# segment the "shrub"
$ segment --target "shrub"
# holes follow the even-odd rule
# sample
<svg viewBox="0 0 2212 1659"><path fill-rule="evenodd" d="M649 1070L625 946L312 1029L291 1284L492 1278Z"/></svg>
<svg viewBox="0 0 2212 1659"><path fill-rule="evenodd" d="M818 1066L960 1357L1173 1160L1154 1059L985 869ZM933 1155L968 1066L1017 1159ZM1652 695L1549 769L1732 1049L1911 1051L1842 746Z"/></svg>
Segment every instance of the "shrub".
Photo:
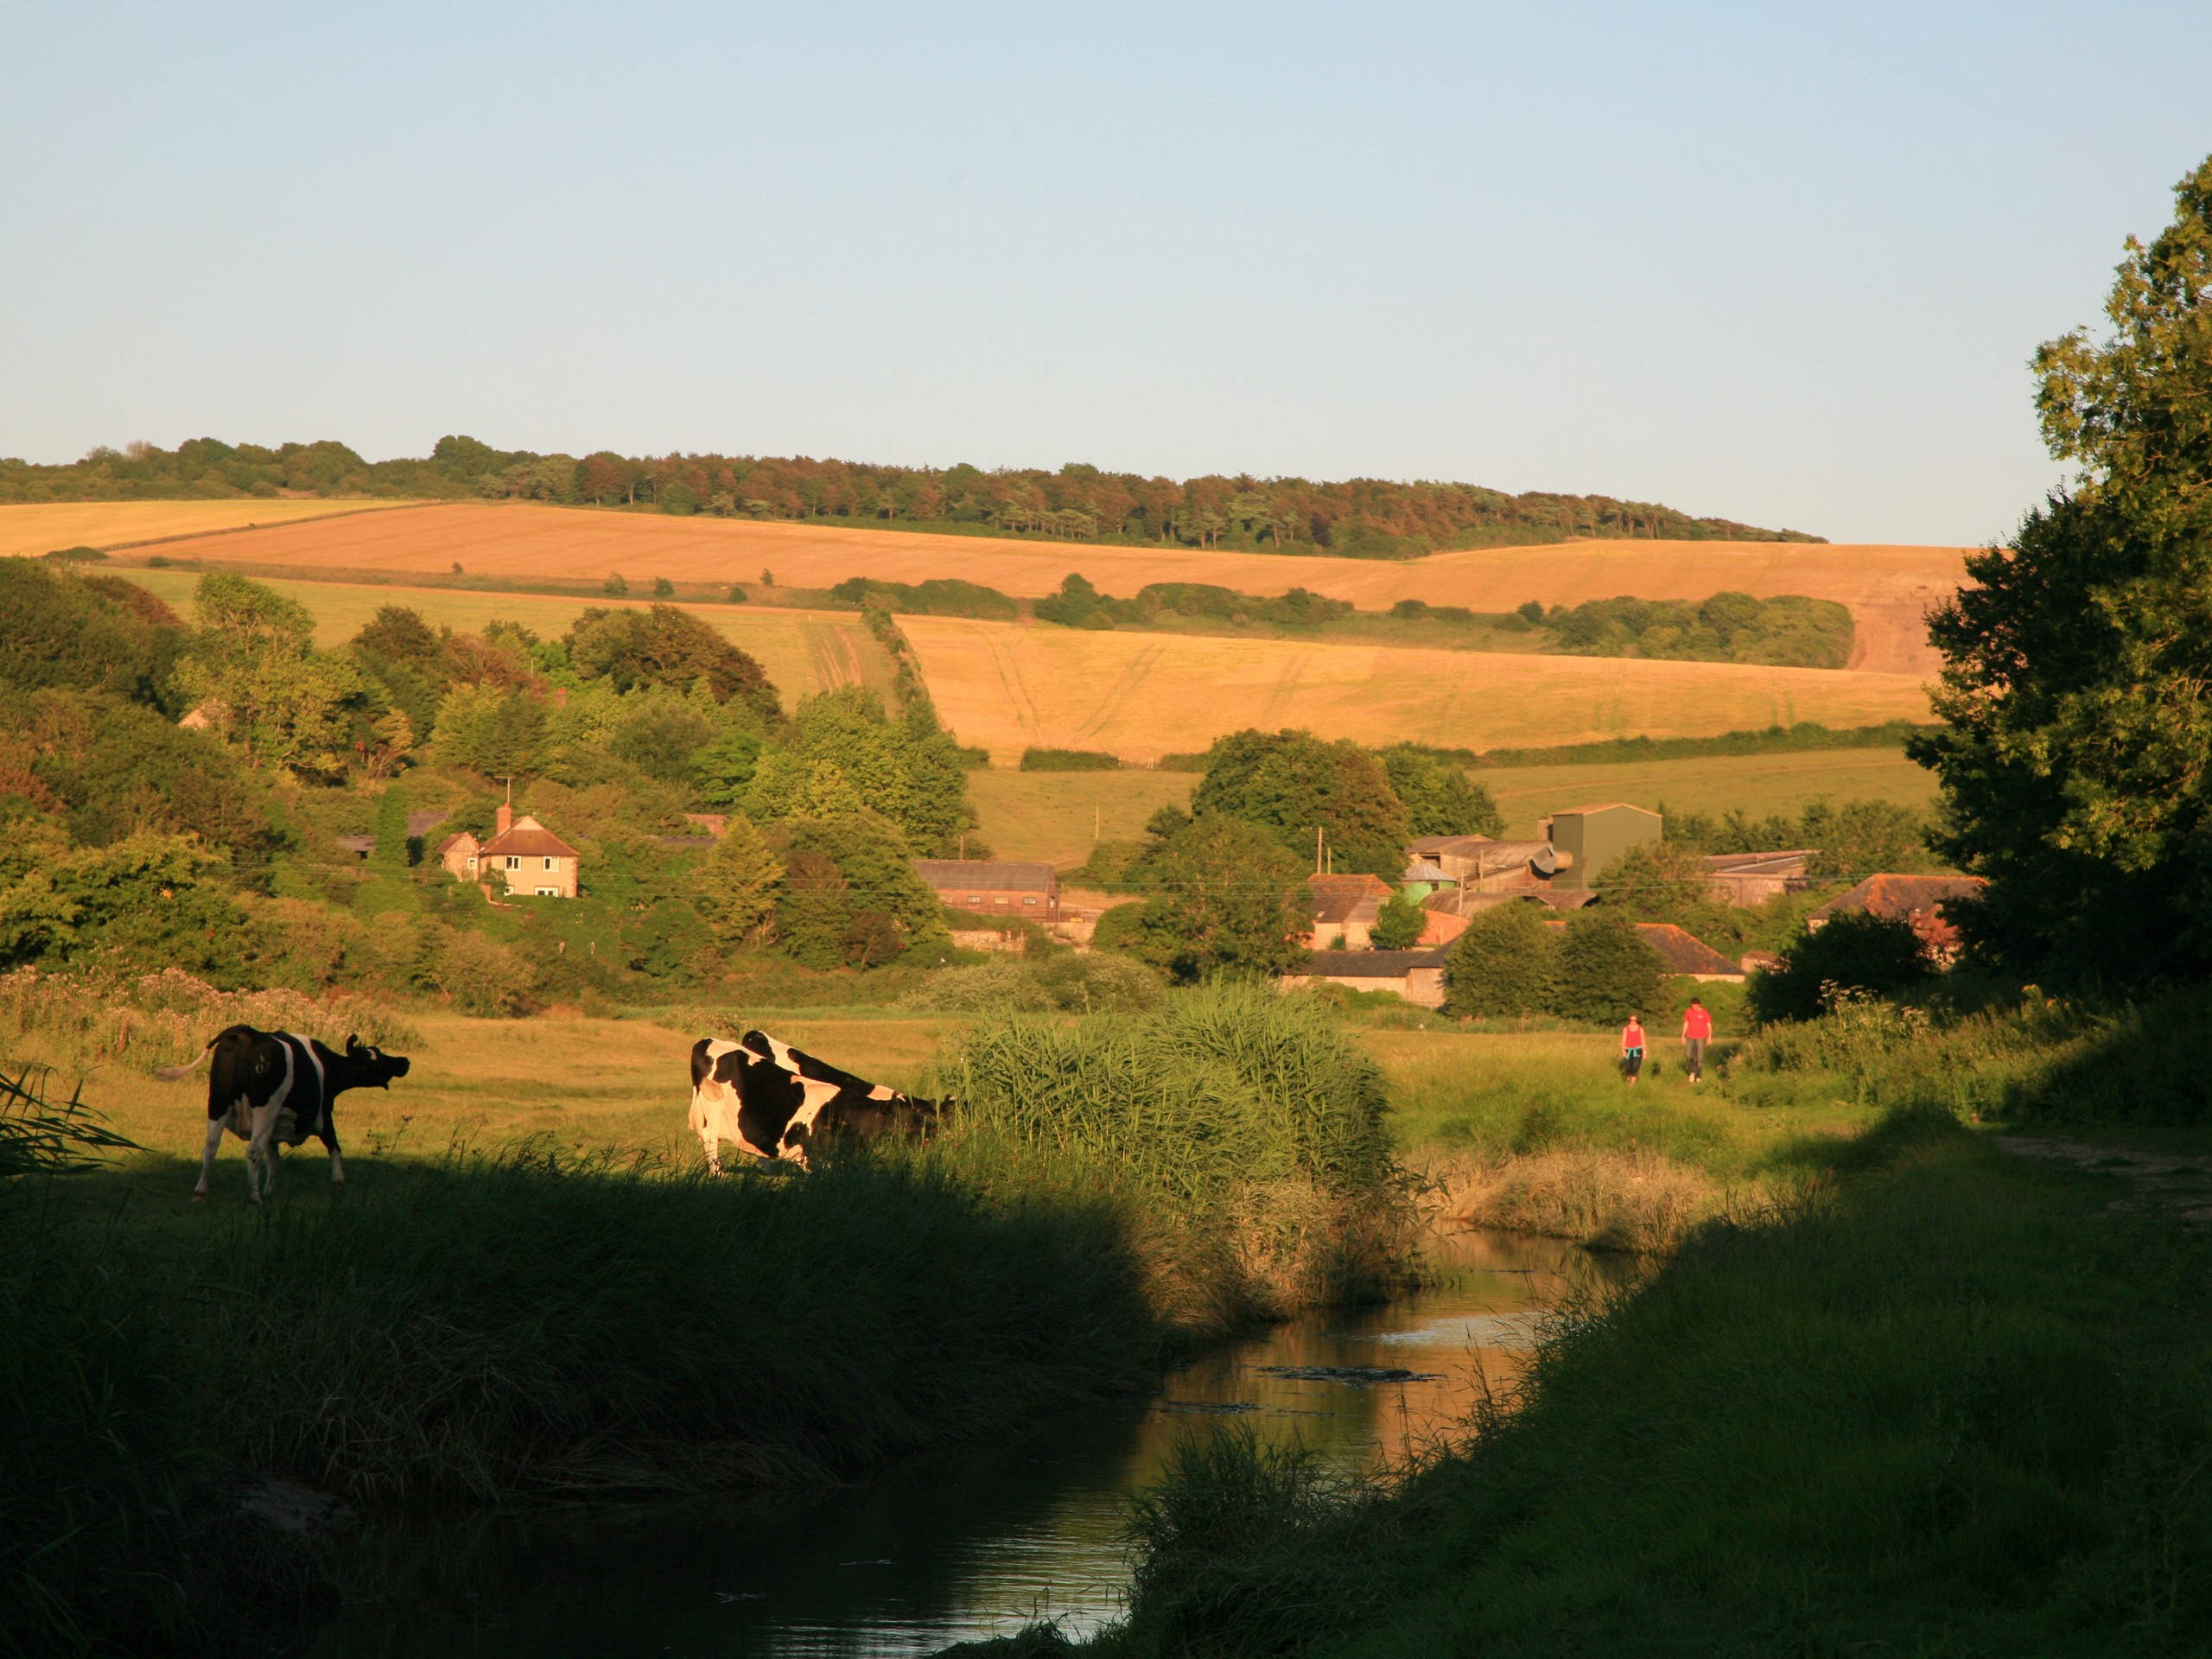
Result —
<svg viewBox="0 0 2212 1659"><path fill-rule="evenodd" d="M472 931L446 930L435 950L435 971L436 987L466 1014L480 1016L514 1016L524 1013L539 979L537 970L524 953Z"/></svg>
<svg viewBox="0 0 2212 1659"><path fill-rule="evenodd" d="M1565 1017L1607 1023L1618 1022L1630 1014L1652 1011L1658 1004L1662 967L1658 957L1637 933L1631 918L1619 912L1597 907L1576 912L1567 922L1560 950L1558 986L1553 1010Z"/></svg>
<svg viewBox="0 0 2212 1659"><path fill-rule="evenodd" d="M1019 769L1025 772L1075 772L1121 770L1123 763L1113 754L1097 751L1033 747L1024 750Z"/></svg>
<svg viewBox="0 0 2212 1659"><path fill-rule="evenodd" d="M1547 1012L1554 1004L1560 969L1560 940L1542 906L1515 900L1475 914L1453 944L1447 957L1446 1012L1457 1017L1516 1016Z"/></svg>
<svg viewBox="0 0 2212 1659"><path fill-rule="evenodd" d="M1094 950L1090 952L1058 951L1040 957L1004 957L972 967L944 969L931 975L922 988L906 999L905 1006L929 1011L974 1013L1141 1013L1156 1007L1166 990L1160 976L1139 962Z"/></svg>
<svg viewBox="0 0 2212 1659"><path fill-rule="evenodd" d="M1427 912L1406 893L1395 893L1381 908L1370 932L1374 947L1383 950L1408 949L1418 944L1427 925Z"/></svg>
<svg viewBox="0 0 2212 1659"><path fill-rule="evenodd" d="M1935 971L1922 941L1908 923L1859 912L1836 914L1817 931L1807 930L1789 949L1780 969L1756 973L1749 983L1747 1006L1755 1021L1764 1024L1784 1020L1806 1020L1818 1016L1831 998L1830 987L1892 996L1925 983Z"/></svg>

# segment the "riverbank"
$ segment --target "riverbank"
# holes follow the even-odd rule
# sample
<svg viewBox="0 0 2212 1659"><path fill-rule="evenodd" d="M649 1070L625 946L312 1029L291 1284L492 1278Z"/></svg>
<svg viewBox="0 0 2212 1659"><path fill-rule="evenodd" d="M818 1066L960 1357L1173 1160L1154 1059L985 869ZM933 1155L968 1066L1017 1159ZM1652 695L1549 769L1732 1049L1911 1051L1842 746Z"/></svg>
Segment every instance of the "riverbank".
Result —
<svg viewBox="0 0 2212 1659"><path fill-rule="evenodd" d="M1746 1056L1742 1075L1776 1097L1864 1099L1883 1114L1783 1202L1700 1227L1638 1289L1556 1325L1513 1407L1478 1414L1481 1433L1407 1479L1351 1484L1317 1464L1229 1434L1197 1445L1138 1510L1131 1618L1086 1649L1103 1656L1427 1653L1729 1655L1868 1651L2111 1655L2201 1652L2212 1605L2212 1239L2176 1198L2212 1186L2212 1143L2191 1093L2135 1102L2136 1127L2085 1126L2053 1089L2092 1058L2112 1069L2153 1065L2158 1019L2088 1024L2047 1010L1934 1030L1895 1011L1861 1010ZM2015 1143L1965 1120L2073 1118L2065 1156ZM1039 1630L999 1651L1052 1652Z"/></svg>
<svg viewBox="0 0 2212 1659"><path fill-rule="evenodd" d="M966 1109L940 1141L836 1160L811 1174L755 1167L721 1182L642 1150L626 1156L542 1137L497 1151L358 1156L334 1192L317 1156L289 1159L274 1201L249 1210L233 1155L208 1206L190 1205L191 1165L154 1154L11 1187L7 1198L0 1376L10 1408L0 1454L0 1597L36 1613L22 1645L144 1652L231 1647L309 1617L332 1581L315 1541L278 1538L241 1514L238 1499L277 1476L363 1510L423 1502L475 1504L716 1490L839 1478L923 1448L990 1436L1046 1413L1142 1393L1178 1353L1305 1306L1382 1291L1407 1271L1399 1230L1410 1220L1383 1134L1381 1075L1317 1008L1233 990L1178 998L1154 1017L979 1032L957 1059ZM1122 1096L1175 1118L1187 1142L1141 1152L1160 1126L1141 1115L1073 1125L1069 1115ZM1051 1046L1052 1077L1022 1070Z"/></svg>

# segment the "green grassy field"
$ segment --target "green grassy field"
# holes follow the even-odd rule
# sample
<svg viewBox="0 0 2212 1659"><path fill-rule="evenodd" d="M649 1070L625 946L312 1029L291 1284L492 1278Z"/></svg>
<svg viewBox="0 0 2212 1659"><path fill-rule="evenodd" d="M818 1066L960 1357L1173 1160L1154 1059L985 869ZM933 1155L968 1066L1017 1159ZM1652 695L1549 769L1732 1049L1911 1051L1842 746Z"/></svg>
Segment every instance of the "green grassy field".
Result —
<svg viewBox="0 0 2212 1659"><path fill-rule="evenodd" d="M1027 772L996 768L969 773L970 794L980 817L979 834L1000 859L1050 861L1062 869L1084 862L1098 838L1128 840L1140 837L1148 817L1162 805L1185 805L1198 781L1197 774L1137 770L1103 772Z"/></svg>
<svg viewBox="0 0 2212 1659"><path fill-rule="evenodd" d="M1910 761L1896 748L1700 757L1653 761L1483 769L1473 775L1501 806L1509 836L1533 836L1538 815L1563 808L1611 800L1717 817L1735 809L1758 819L1777 812L1794 817L1815 798L1887 800L1925 810L1936 798L1934 776ZM970 773L970 792L981 816L980 833L999 858L1049 861L1063 869L1084 861L1092 847L1094 827L1106 839L1132 839L1160 804L1186 804L1198 776L1139 769L1090 773L1023 772L994 768Z"/></svg>
<svg viewBox="0 0 2212 1659"><path fill-rule="evenodd" d="M1474 776L1496 798L1507 821L1507 836L1533 836L1539 815L1565 807L1617 800L1646 807L1719 816L1735 809L1758 819L1776 813L1794 817L1815 798L1885 800L1925 810L1936 797L1935 775L1908 760L1898 748L1692 758L1652 761L1479 770Z"/></svg>

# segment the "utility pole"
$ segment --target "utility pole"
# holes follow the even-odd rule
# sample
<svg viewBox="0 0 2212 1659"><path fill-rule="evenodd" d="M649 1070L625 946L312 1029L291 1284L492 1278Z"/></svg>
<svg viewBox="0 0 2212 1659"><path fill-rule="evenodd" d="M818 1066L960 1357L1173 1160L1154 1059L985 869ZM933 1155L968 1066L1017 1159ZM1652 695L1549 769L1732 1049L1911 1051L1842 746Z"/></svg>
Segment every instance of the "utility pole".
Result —
<svg viewBox="0 0 2212 1659"><path fill-rule="evenodd" d="M1316 832L1316 857L1315 872L1317 875L1323 873L1323 829L1317 824Z"/></svg>

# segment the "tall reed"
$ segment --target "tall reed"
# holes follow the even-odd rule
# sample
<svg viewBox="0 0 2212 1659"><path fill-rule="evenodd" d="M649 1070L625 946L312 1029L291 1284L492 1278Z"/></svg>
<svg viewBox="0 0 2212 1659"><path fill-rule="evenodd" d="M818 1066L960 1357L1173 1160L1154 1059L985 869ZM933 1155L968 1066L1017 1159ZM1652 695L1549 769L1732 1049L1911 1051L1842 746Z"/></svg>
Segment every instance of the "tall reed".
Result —
<svg viewBox="0 0 2212 1659"><path fill-rule="evenodd" d="M1329 1300L1377 1294L1404 1278L1410 1260L1413 1217L1408 1179L1393 1158L1385 1122L1389 1099L1381 1071L1311 999L1283 998L1265 987L1229 983L1179 995L1145 1015L1098 1015L1071 1023L1015 1015L974 1032L944 1065L945 1084L960 1096L957 1133L967 1141L1046 1160L1131 1208L1185 1280L1243 1307L1246 1316L1269 1317Z"/></svg>

